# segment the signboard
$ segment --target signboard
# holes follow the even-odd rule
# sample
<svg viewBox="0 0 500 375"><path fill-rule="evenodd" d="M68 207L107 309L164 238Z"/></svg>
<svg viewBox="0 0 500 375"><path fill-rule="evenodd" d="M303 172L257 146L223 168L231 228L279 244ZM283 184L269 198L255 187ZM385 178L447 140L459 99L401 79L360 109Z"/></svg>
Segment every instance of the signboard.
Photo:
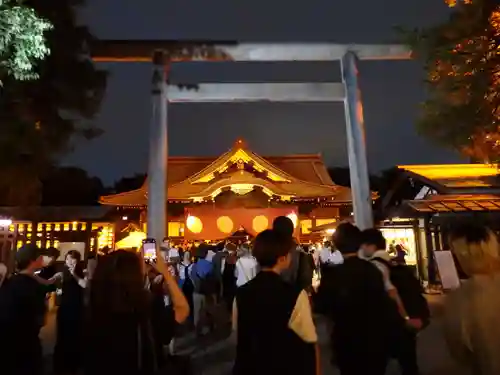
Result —
<svg viewBox="0 0 500 375"><path fill-rule="evenodd" d="M448 290L455 289L460 286L460 281L453 257L451 251L447 250L448 251L435 251L434 255L436 262L443 289Z"/></svg>

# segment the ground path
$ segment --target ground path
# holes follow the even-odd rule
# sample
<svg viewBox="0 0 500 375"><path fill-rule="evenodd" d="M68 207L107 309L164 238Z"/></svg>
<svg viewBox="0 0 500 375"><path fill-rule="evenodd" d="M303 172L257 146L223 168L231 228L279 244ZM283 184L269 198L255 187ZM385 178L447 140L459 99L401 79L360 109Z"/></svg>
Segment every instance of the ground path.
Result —
<svg viewBox="0 0 500 375"><path fill-rule="evenodd" d="M422 375L470 375L464 372L459 371L449 356L442 336L440 324L440 310L444 296L430 296L429 300L432 308L433 318L431 325L419 335L419 360L421 367ZM197 375L229 375L231 371L234 347L229 340L206 343L196 343L188 337L179 342L179 352L191 353ZM318 319L317 323L323 366L323 375L337 375L338 371L330 365L328 355L328 334L325 323L322 319ZM42 338L44 342L45 355L50 356L54 341L54 320L52 316L47 325L42 332ZM397 375L399 372L396 365L392 363L386 375Z"/></svg>

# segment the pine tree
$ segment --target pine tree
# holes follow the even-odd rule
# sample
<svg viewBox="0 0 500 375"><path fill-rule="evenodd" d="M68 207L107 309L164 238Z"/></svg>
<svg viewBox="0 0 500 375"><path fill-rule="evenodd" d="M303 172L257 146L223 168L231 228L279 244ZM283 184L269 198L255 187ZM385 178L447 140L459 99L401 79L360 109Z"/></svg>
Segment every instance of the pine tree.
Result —
<svg viewBox="0 0 500 375"><path fill-rule="evenodd" d="M500 11L496 0L445 0L452 9L448 19L443 23L432 28L416 30L408 34L408 41L415 54L424 61L427 78L428 97L422 106L422 115L417 129L424 135L444 145L460 151L476 160L492 162L500 160L500 57L499 53L500 39Z"/></svg>
<svg viewBox="0 0 500 375"><path fill-rule="evenodd" d="M40 60L44 59L49 53L49 48L46 46L44 33L52 27L48 21L38 16L34 9L24 5L22 2L14 0L0 0L0 77L7 75L12 75L15 79L24 80L38 78L34 68L35 64Z"/></svg>

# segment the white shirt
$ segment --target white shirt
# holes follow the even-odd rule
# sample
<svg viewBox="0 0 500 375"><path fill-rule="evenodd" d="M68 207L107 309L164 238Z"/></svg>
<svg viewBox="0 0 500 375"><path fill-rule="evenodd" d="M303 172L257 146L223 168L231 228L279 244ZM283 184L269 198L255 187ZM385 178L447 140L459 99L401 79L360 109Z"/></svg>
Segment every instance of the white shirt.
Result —
<svg viewBox="0 0 500 375"><path fill-rule="evenodd" d="M344 260L343 256L339 250L334 250L332 253L331 248L327 247L322 249L319 256L320 258L321 263L326 264L342 264Z"/></svg>
<svg viewBox="0 0 500 375"><path fill-rule="evenodd" d="M327 247L324 247L320 250L319 255L319 259L321 263L328 263L330 259L331 253L331 248Z"/></svg>
<svg viewBox="0 0 500 375"><path fill-rule="evenodd" d="M211 250L208 250L207 254L205 259L210 262L212 262L213 257L215 256L215 252Z"/></svg>
<svg viewBox="0 0 500 375"><path fill-rule="evenodd" d="M257 272L258 265L256 259L251 256L243 256L237 260L235 269L236 285L239 287L245 284L256 276Z"/></svg>
<svg viewBox="0 0 500 375"><path fill-rule="evenodd" d="M302 290L299 295L296 302L288 323L288 327L292 330L306 343L316 343L318 339L315 325L313 320L311 308L308 296L306 292ZM232 318L232 326L234 331L237 331L238 314L236 299L233 303Z"/></svg>
<svg viewBox="0 0 500 375"><path fill-rule="evenodd" d="M380 261L377 261L376 258L380 258L386 261L390 261L391 259L389 254L384 250L379 250L374 253L370 259L375 266L379 269L382 274L384 282L385 290L390 291L396 289L392 283L390 279L390 271L386 264Z"/></svg>
<svg viewBox="0 0 500 375"><path fill-rule="evenodd" d="M332 264L341 264L345 261L344 260L342 253L338 250L336 250L331 253L329 261Z"/></svg>
<svg viewBox="0 0 500 375"><path fill-rule="evenodd" d="M186 279L186 269L187 267L188 277L191 270L192 263L186 264L183 262L182 262L177 265L179 274L179 279L184 280Z"/></svg>

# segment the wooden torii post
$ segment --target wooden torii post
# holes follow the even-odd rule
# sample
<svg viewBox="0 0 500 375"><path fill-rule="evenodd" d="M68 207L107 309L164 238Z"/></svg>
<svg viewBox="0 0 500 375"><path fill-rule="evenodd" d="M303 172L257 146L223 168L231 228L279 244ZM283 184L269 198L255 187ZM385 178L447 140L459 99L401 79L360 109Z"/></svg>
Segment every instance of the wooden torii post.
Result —
<svg viewBox="0 0 500 375"><path fill-rule="evenodd" d="M410 58L410 51L403 45L346 45L326 43L238 43L234 42L172 41L103 41L92 46L91 53L95 62L153 62L152 96L153 102L153 113L151 122L148 179L148 236L160 241L166 236L167 222L167 177L168 145L167 122L168 104L178 102L254 102L258 101L281 102L344 102L346 121L347 143L354 217L355 223L362 229L373 226L372 199L369 183L366 153L363 111L358 81L357 60L398 60ZM195 61L242 61L265 62L326 61L341 60L342 83L213 83L201 84L197 90L183 90L176 86L168 86L167 73L171 67L188 60ZM208 46L214 53L205 55L203 46ZM181 53L167 54L166 51L177 51ZM190 57L197 47L199 52Z"/></svg>

